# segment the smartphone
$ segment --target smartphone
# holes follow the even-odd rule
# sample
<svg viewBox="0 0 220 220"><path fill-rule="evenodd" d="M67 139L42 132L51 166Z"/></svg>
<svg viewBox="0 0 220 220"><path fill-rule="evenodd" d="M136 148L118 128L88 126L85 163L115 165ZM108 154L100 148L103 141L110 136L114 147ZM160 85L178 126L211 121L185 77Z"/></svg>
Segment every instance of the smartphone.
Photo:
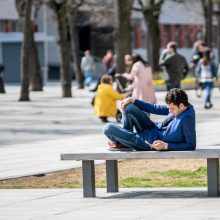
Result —
<svg viewBox="0 0 220 220"><path fill-rule="evenodd" d="M145 140L145 144L146 142L151 148L153 144L148 142L148 141Z"/></svg>

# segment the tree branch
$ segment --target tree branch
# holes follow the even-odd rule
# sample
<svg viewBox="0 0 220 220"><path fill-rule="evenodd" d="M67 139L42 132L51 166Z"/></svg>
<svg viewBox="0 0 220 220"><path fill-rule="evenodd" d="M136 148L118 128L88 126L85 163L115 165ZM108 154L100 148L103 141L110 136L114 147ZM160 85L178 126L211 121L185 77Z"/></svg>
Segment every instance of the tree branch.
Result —
<svg viewBox="0 0 220 220"><path fill-rule="evenodd" d="M164 2L164 0L161 0L157 2L153 7L153 11L160 11L161 7Z"/></svg>
<svg viewBox="0 0 220 220"><path fill-rule="evenodd" d="M140 8L132 7L132 10L136 11L140 11L143 12L144 10Z"/></svg>
<svg viewBox="0 0 220 220"><path fill-rule="evenodd" d="M142 1L143 0L138 0L139 5L140 5L143 9L144 5Z"/></svg>
<svg viewBox="0 0 220 220"><path fill-rule="evenodd" d="M161 6L164 2L164 0L162 0L158 1L155 5L157 8L157 6Z"/></svg>

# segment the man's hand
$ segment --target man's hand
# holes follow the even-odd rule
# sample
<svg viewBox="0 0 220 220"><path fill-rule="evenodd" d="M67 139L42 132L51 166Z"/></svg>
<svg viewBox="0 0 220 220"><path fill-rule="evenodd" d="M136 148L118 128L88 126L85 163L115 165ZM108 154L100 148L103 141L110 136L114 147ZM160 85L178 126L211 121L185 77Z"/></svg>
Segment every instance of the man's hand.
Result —
<svg viewBox="0 0 220 220"><path fill-rule="evenodd" d="M190 63L190 65L189 65L192 70L195 66L195 64L194 63Z"/></svg>
<svg viewBox="0 0 220 220"><path fill-rule="evenodd" d="M121 101L120 105L120 109L123 113L124 112L125 106L130 103L134 103L134 99L130 97L127 98Z"/></svg>
<svg viewBox="0 0 220 220"><path fill-rule="evenodd" d="M166 150L167 143L164 142L159 140L155 140L157 141L154 141L151 147L157 150L157 151Z"/></svg>

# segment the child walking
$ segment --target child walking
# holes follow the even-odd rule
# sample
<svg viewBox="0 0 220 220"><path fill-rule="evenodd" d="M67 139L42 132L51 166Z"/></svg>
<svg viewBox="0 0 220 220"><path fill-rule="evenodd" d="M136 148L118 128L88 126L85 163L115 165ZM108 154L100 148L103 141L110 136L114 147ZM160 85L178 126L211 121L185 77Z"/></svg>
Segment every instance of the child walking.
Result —
<svg viewBox="0 0 220 220"><path fill-rule="evenodd" d="M125 94L121 94L115 91L112 86L113 80L112 82L112 77L109 75L103 75L101 79L101 82L99 86L98 87L97 92L95 97L94 106L95 114L100 118L103 123L108 122L108 117L115 117L117 113L116 101L124 98L125 96Z"/></svg>

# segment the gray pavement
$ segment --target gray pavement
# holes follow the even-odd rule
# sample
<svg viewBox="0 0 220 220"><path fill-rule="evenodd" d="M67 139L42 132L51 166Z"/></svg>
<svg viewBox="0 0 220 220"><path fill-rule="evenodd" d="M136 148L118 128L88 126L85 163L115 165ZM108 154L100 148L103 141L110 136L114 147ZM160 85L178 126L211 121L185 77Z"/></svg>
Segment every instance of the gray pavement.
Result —
<svg viewBox="0 0 220 220"><path fill-rule="evenodd" d="M18 102L19 90L19 86L12 85L6 86L7 94L0 94L0 100L1 104L0 113L0 179L5 179L42 173L66 169L81 166L80 162L68 162L60 161L60 153L63 151L70 151L75 149L104 148L106 140L102 133L102 129L103 125L100 121L93 113L93 109L90 103L91 98L95 93L89 93L87 89L83 90L77 90L73 85L73 98L61 98L61 89L59 84L51 84L45 87L44 92L35 92L31 93L31 102Z"/></svg>
<svg viewBox="0 0 220 220"><path fill-rule="evenodd" d="M79 220L85 219L104 220L110 220L114 219L121 220L139 219L148 220L157 220L161 219L166 220L215 220L220 219L220 213L219 208L220 202L219 198L207 198L206 193L204 188L186 188L177 189L173 188L169 189L166 188L160 189L121 189L121 193L106 193L104 189L98 189L97 192L98 198L82 198L82 193L81 189L52 189L6 190L0 190L0 220L9 220L14 219L19 220L34 219L62 219L66 220L70 219Z"/></svg>
<svg viewBox="0 0 220 220"><path fill-rule="evenodd" d="M6 85L7 94L0 94L0 101L1 105L0 112L0 179L6 179L21 176L31 175L81 166L79 162L60 161L60 153L72 152L76 149L100 149L106 147L106 139L102 133L103 124L94 116L90 101L93 94L86 90L77 90L73 85L73 98L61 98L60 84L48 84L43 92L31 93L32 102L17 102L20 86L12 85ZM220 212L218 208L220 204L219 198L207 198L205 188L187 189L165 188L161 189L121 189L119 194L107 194L104 189L97 189L98 198L82 199L82 189L48 189L14 190L0 190L0 219L113 219L220 219ZM213 97L214 108L209 110L203 109L203 99L196 98L193 90L187 90L191 103L195 106L197 114L197 133L198 147L220 145L219 133L220 115L220 91L214 88ZM162 103L166 92L160 91L157 95L158 103ZM156 120L163 120L157 116L151 116ZM111 121L115 121L114 117Z"/></svg>

